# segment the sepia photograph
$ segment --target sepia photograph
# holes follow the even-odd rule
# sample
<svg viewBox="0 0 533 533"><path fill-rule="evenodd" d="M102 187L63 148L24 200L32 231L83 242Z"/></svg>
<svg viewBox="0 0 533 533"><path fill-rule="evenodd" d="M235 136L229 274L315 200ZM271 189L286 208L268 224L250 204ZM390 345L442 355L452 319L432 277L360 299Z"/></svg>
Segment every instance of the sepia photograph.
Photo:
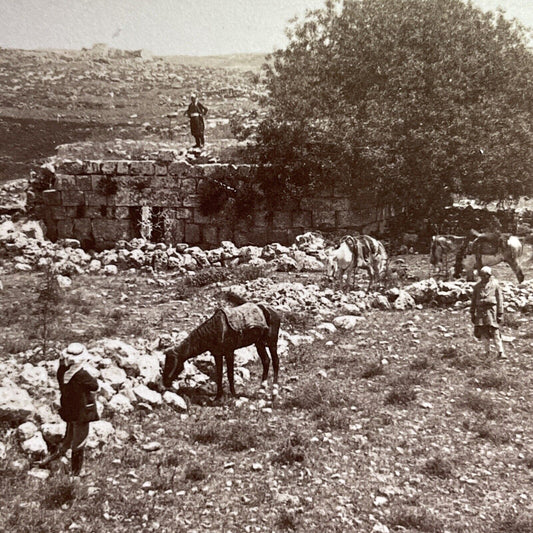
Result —
<svg viewBox="0 0 533 533"><path fill-rule="evenodd" d="M0 527L5 533L284 533L533 533L533 186L533 2L523 0L0 0Z"/></svg>

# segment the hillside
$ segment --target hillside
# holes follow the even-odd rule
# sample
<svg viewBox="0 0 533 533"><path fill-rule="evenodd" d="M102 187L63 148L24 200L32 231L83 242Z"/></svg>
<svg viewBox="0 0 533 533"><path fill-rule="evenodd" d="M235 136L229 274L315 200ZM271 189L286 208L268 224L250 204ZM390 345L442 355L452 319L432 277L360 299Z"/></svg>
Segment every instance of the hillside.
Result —
<svg viewBox="0 0 533 533"><path fill-rule="evenodd" d="M262 90L259 73L262 56L252 54L195 58L187 56L165 57L133 57L125 52L95 46L92 50L72 51L36 51L0 49L0 181L23 177L45 157L52 155L58 144L89 140L107 141L119 138L127 139L174 140L185 144L191 141L188 135L187 120L182 116L192 92L198 92L209 109L208 139L226 139L232 137L228 125L231 116L256 108ZM177 112L179 116L170 122L166 115Z"/></svg>

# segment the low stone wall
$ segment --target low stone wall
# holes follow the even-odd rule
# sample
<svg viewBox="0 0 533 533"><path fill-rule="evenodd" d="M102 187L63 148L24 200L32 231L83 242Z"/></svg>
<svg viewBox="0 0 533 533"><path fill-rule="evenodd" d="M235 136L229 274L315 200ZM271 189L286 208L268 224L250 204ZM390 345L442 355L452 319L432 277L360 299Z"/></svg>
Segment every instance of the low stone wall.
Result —
<svg viewBox="0 0 533 533"><path fill-rule="evenodd" d="M280 208L268 214L260 205L246 221L222 215L205 216L200 208L200 188L205 180L219 179L226 174L240 185L245 185L256 168L248 165L202 164L191 165L185 161L146 160L86 161L77 160L60 162L50 174L47 189L35 192L34 205L35 215L46 222L47 237L54 241L65 238L77 238L85 248L103 249L113 246L117 241L143 237L154 242L179 243L212 247L225 240L234 242L238 246L250 244L262 246L270 242L292 244L296 235L309 231L318 230L328 233L379 232L390 214L387 210L369 207L367 199L361 198L354 202L337 191L334 186L322 197L302 198L295 208Z"/></svg>

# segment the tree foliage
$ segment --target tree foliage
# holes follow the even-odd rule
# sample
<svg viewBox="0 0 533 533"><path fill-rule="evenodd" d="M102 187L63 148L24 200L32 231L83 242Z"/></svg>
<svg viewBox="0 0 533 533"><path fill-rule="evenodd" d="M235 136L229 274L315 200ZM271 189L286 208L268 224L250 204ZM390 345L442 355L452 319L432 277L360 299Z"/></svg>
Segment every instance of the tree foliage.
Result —
<svg viewBox="0 0 533 533"><path fill-rule="evenodd" d="M422 216L449 203L452 193L471 195L485 201L514 197L531 192L533 171L532 131L533 91L533 56L526 46L526 30L516 22L507 20L502 13L486 13L460 0L345 0L344 3L329 0L323 9L308 13L304 20L293 24L288 31L289 43L286 49L275 51L267 67L268 115L259 128L260 160L284 168L282 178L276 177L284 193L317 192L333 179L356 197L363 191L371 192L378 203L406 207Z"/></svg>

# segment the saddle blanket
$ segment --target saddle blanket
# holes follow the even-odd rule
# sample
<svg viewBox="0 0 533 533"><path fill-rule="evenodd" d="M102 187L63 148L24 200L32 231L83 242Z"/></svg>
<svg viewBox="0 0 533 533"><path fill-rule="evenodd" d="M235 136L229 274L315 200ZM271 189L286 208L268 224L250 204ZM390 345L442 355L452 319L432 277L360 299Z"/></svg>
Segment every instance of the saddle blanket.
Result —
<svg viewBox="0 0 533 533"><path fill-rule="evenodd" d="M261 309L254 303L245 303L245 304L232 308L228 308L222 309L226 316L230 328L236 332L240 333L253 328L258 328L269 329L264 315Z"/></svg>

